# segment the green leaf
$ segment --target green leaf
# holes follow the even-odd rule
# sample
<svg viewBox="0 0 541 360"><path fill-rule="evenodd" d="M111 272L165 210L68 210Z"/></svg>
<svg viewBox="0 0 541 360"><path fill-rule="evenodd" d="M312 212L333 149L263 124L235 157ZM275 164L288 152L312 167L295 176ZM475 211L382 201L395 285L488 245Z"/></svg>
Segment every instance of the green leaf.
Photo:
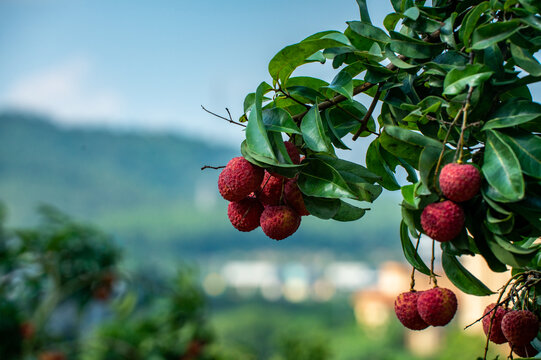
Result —
<svg viewBox="0 0 541 360"><path fill-rule="evenodd" d="M409 234L408 228L405 222L402 220L400 227L400 235L402 247L403 252L406 259L413 267L423 274L430 275L430 270L415 250L415 247L412 243Z"/></svg>
<svg viewBox="0 0 541 360"><path fill-rule="evenodd" d="M351 75L346 71L340 71L335 77L329 86L325 87L333 90L351 100L353 95L353 84Z"/></svg>
<svg viewBox="0 0 541 360"><path fill-rule="evenodd" d="M284 85L289 77L296 68L304 63L307 58L322 49L344 46L349 44L332 39L320 38L322 39L315 39L305 40L299 43L288 46L277 53L271 60L269 64L269 72L271 76L275 81L279 81Z"/></svg>
<svg viewBox="0 0 541 360"><path fill-rule="evenodd" d="M492 130L487 130L487 138L485 146L484 161L482 167L482 172L485 178L490 185L509 202L513 202L521 200L524 196L525 185L520 164L516 156L512 150L500 137L498 133Z"/></svg>
<svg viewBox="0 0 541 360"><path fill-rule="evenodd" d="M334 199L308 196L304 195L303 197L306 208L310 214L319 218L324 219L330 219L334 217L338 211L340 207L342 202L338 199Z"/></svg>
<svg viewBox="0 0 541 360"><path fill-rule="evenodd" d="M410 64L401 59L391 50L390 45L391 44L387 44L385 47L384 52L385 50L385 56L390 60L392 64L401 69L410 69L419 67L419 65L416 65Z"/></svg>
<svg viewBox="0 0 541 360"><path fill-rule="evenodd" d="M297 182L299 187L304 194L311 196L331 198L339 198L346 197L348 198L357 199L356 195L338 171L320 159L310 159L305 167L301 171Z"/></svg>
<svg viewBox="0 0 541 360"><path fill-rule="evenodd" d="M359 164L345 160L321 154L315 154L310 156L310 159L313 158L321 160L325 162L329 165L336 169L347 182L355 183L357 182L370 183L372 184L377 181L382 179L381 177Z"/></svg>
<svg viewBox="0 0 541 360"><path fill-rule="evenodd" d="M499 246L512 253L522 255L526 255L531 254L538 251L539 250L539 246L534 246L529 248L525 248L518 245L516 245L506 240L500 236L495 234L494 237Z"/></svg>
<svg viewBox="0 0 541 360"><path fill-rule="evenodd" d="M400 186L396 180L395 176L382 156L380 150L380 144L376 138L369 146L366 153L366 164L368 169L372 172L376 174L382 178L377 182L381 185L386 189L392 191L399 190Z"/></svg>
<svg viewBox="0 0 541 360"><path fill-rule="evenodd" d="M421 181L428 189L434 186L433 181L433 172L432 170L435 166L439 157L441 150L434 147L426 147L421 153L419 160L419 169Z"/></svg>
<svg viewBox="0 0 541 360"><path fill-rule="evenodd" d="M460 290L468 294L479 296L485 296L493 294L491 290L467 270L463 266L456 257L445 251L442 254L442 265L445 272L450 281Z"/></svg>
<svg viewBox="0 0 541 360"><path fill-rule="evenodd" d="M531 254L518 254L510 251L505 248L496 240L496 236L491 236L487 238L487 242L490 249L494 254L498 260L504 263L513 267L523 267L527 265L531 260L534 256ZM504 239L503 243L506 243Z"/></svg>
<svg viewBox="0 0 541 360"><path fill-rule="evenodd" d="M318 103L316 103L307 113L303 118L300 126L304 140L309 149L318 152L334 153L330 139L325 132L325 130L318 108Z"/></svg>
<svg viewBox="0 0 541 360"><path fill-rule="evenodd" d="M392 39L390 45L390 49L396 53L401 54L407 57L415 59L423 59L432 58L440 54L443 48L442 44L435 44L429 43L416 39L407 36L397 32L390 32Z"/></svg>
<svg viewBox="0 0 541 360"><path fill-rule="evenodd" d="M409 8L402 14L406 17L409 18L414 21L418 19L420 14L419 9L416 7L414 6Z"/></svg>
<svg viewBox="0 0 541 360"><path fill-rule="evenodd" d="M478 86L492 76L493 71L487 71L480 63L475 65L467 65L465 69L453 68L446 76L444 80L444 90L443 94L448 95L456 95L463 91L467 86L474 87Z"/></svg>
<svg viewBox="0 0 541 360"><path fill-rule="evenodd" d="M267 158L271 161L276 161L276 157L274 153L268 137L262 117L262 94L264 89L269 85L263 82L257 88L255 99L255 103L252 107L250 112L249 119L246 129L246 139L249 150L253 153L261 157Z"/></svg>
<svg viewBox="0 0 541 360"><path fill-rule="evenodd" d="M491 23L480 26L473 32L472 43L472 49L477 50L481 50L506 39L521 29L519 20L511 20L511 21Z"/></svg>
<svg viewBox="0 0 541 360"><path fill-rule="evenodd" d="M349 27L354 33L363 37L370 40L379 42L383 44L390 42L389 36L382 30L378 28L367 23L356 21L350 21L346 23L350 26Z"/></svg>
<svg viewBox="0 0 541 360"><path fill-rule="evenodd" d="M477 23L481 18L482 14L490 8L490 3L487 1L481 3L475 7L470 11L468 13L465 18L459 31L459 37L467 48L469 46L469 42L471 35L475 29Z"/></svg>
<svg viewBox="0 0 541 360"><path fill-rule="evenodd" d="M360 13L360 17L362 22L371 24L371 20L369 14L368 8L367 7L366 0L356 0L359 8Z"/></svg>
<svg viewBox="0 0 541 360"><path fill-rule="evenodd" d="M490 120L485 124L482 130L510 127L518 125L537 119L541 117L541 105L537 103L526 100L514 99L505 103L492 115Z"/></svg>
<svg viewBox="0 0 541 360"><path fill-rule="evenodd" d="M400 14L394 13L390 13L385 17L383 22L384 26L387 30L388 31L394 31L396 26L401 19L401 18Z"/></svg>
<svg viewBox="0 0 541 360"><path fill-rule="evenodd" d="M444 21L443 25L441 28L440 36L441 40L451 47L452 48L457 48L456 43L454 35L454 23L456 19L457 15L456 11L453 14Z"/></svg>
<svg viewBox="0 0 541 360"><path fill-rule="evenodd" d="M403 141L391 136L385 131L383 131L379 138L379 142L383 148L391 154L398 158L401 158L407 160L412 164L416 164L417 167L422 147L417 145L416 145Z"/></svg>
<svg viewBox="0 0 541 360"><path fill-rule="evenodd" d="M301 134L300 130L291 116L286 110L279 108L274 108L270 109L267 109L262 112L262 118L265 125L268 131L278 132L282 132L290 134L294 133L297 134Z"/></svg>
<svg viewBox="0 0 541 360"><path fill-rule="evenodd" d="M509 145L517 157L520 163L522 171L528 175L537 178L541 178L541 137L524 132L513 132L506 134L500 134L500 138L508 145Z"/></svg>
<svg viewBox="0 0 541 360"><path fill-rule="evenodd" d="M513 59L514 59L516 64L527 72L533 76L541 76L541 64L525 49L512 43L511 42L510 47Z"/></svg>
<svg viewBox="0 0 541 360"><path fill-rule="evenodd" d="M335 220L344 222L357 220L365 214L366 210L352 205L340 200L340 206L337 213L332 217Z"/></svg>
<svg viewBox="0 0 541 360"><path fill-rule="evenodd" d="M416 132L409 130L396 126L386 126L384 129L385 132L391 136L397 139L413 145L424 147L428 147L429 146L441 149L443 148L443 144L439 141Z"/></svg>

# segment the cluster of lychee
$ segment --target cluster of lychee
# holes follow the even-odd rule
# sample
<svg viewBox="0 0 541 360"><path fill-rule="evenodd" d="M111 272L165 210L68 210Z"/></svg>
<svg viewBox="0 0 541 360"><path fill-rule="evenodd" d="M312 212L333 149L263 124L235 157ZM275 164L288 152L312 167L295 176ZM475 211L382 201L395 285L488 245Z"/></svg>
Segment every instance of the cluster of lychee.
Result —
<svg viewBox="0 0 541 360"><path fill-rule="evenodd" d="M468 164L451 163L444 166L441 171L439 177L439 182L440 190L447 200L427 205L421 215L421 225L425 233L433 239L442 242L450 241L459 235L464 227L465 217L462 207L458 204L470 200L479 192L481 184L481 175L479 171L475 166Z"/></svg>
<svg viewBox="0 0 541 360"><path fill-rule="evenodd" d="M531 357L537 355L539 351L532 346L531 342L536 336L539 330L539 322L536 315L532 312L528 310L509 310L495 304L491 304L486 307L482 321L483 329L487 337L490 329L490 333L489 340L497 344L502 344L508 342L513 352L522 357ZM492 320L492 328L490 325Z"/></svg>
<svg viewBox="0 0 541 360"><path fill-rule="evenodd" d="M288 178L268 171L251 163L242 157L236 157L229 161L219 176L218 183L219 191L223 198L229 201L228 210L228 217L233 226L240 231L249 232L260 226L265 234L272 239L281 240L295 233L300 225L302 216L309 215L304 202L302 194L297 184L296 178ZM293 143L286 141L284 143L291 161L295 164L301 164L300 153Z"/></svg>
<svg viewBox="0 0 541 360"><path fill-rule="evenodd" d="M452 320L457 310L457 299L454 293L448 289L439 287L435 287L425 291L411 291L402 293L396 298L394 306L396 315L400 322L407 328L413 330L422 330L430 326L445 326Z"/></svg>

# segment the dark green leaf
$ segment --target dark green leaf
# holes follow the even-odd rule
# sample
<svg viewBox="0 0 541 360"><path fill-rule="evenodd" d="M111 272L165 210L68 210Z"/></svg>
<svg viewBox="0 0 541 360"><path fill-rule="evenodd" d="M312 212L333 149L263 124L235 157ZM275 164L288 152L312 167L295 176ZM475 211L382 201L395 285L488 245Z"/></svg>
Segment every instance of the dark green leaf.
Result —
<svg viewBox="0 0 541 360"><path fill-rule="evenodd" d="M423 274L430 275L430 270L423 261L416 250L414 245L412 243L409 235L408 228L404 221L402 221L400 227L400 235L403 252L407 261L416 269Z"/></svg>
<svg viewBox="0 0 541 360"><path fill-rule="evenodd" d="M369 14L368 8L367 7L366 0L356 0L359 8L360 13L360 17L362 22L371 24L371 20Z"/></svg>
<svg viewBox="0 0 541 360"><path fill-rule="evenodd" d="M442 255L442 265L445 272L450 281L459 289L465 293L480 296L485 296L493 294L491 290L467 270L463 266L456 257L444 251Z"/></svg>
<svg viewBox="0 0 541 360"><path fill-rule="evenodd" d="M521 200L524 196L524 190L525 186L519 161L512 150L500 137L498 133L492 130L488 130L484 156L484 160L482 168L482 172L485 178L490 185L509 202L513 202Z"/></svg>
<svg viewBox="0 0 541 360"><path fill-rule="evenodd" d="M311 196L333 198L339 198L346 197L354 199L358 199L356 195L338 171L320 159L311 159L305 167L304 167L299 175L298 182L299 187L304 194Z"/></svg>
<svg viewBox="0 0 541 360"><path fill-rule="evenodd" d="M319 218L324 219L330 219L335 216L339 209L341 205L341 201L338 199L333 199L317 197L307 196L303 196L303 197L306 208L310 214Z"/></svg>
<svg viewBox="0 0 541 360"><path fill-rule="evenodd" d="M324 161L338 171L347 182L355 183L356 182L371 183L371 184L381 179L381 177L368 170L368 169L356 163L322 154L316 154L309 157Z"/></svg>
<svg viewBox="0 0 541 360"><path fill-rule="evenodd" d="M465 46L468 47L471 35L475 29L477 22L483 17L481 17L484 12L490 8L490 3L487 1L481 3L468 12L467 16L465 17L461 27L459 31L459 36Z"/></svg>
<svg viewBox="0 0 541 360"><path fill-rule="evenodd" d="M391 50L390 45L391 44L387 44L385 47L385 56L390 60L392 64L401 69L409 69L418 67L420 65L416 65L410 64L405 61L401 59Z"/></svg>
<svg viewBox="0 0 541 360"><path fill-rule="evenodd" d="M338 211L332 218L335 220L344 222L357 220L365 214L366 210L357 207L340 200L340 207Z"/></svg>
<svg viewBox="0 0 541 360"><path fill-rule="evenodd" d="M541 137L523 132L514 132L509 134L500 134L500 138L508 145L510 146L517 157L520 163L522 171L528 175L537 178L541 178Z"/></svg>
<svg viewBox="0 0 541 360"><path fill-rule="evenodd" d="M390 49L396 53L415 59L424 59L431 58L441 53L443 48L441 44L434 44L421 41L422 40L415 39L393 31L394 32L390 32L392 39L390 45Z"/></svg>
<svg viewBox="0 0 541 360"><path fill-rule="evenodd" d="M402 14L406 17L414 21L418 19L420 14L419 9L416 7L414 6L409 8Z"/></svg>
<svg viewBox="0 0 541 360"><path fill-rule="evenodd" d="M318 103L316 103L303 118L300 127L306 144L312 151L320 152L333 153L332 143L326 133L321 117L318 110Z"/></svg>
<svg viewBox="0 0 541 360"><path fill-rule="evenodd" d="M439 149L443 149L443 144L439 141L435 139L428 137L416 132L412 131L396 126L386 126L384 131L392 137L410 144L423 147L427 147L430 146Z"/></svg>
<svg viewBox="0 0 541 360"><path fill-rule="evenodd" d="M369 170L382 178L377 182L381 185L386 189L392 191L399 190L400 186L385 160L382 156L380 152L380 145L378 141L374 140L369 146L366 153L366 164Z"/></svg>
<svg viewBox="0 0 541 360"><path fill-rule="evenodd" d="M520 20L512 20L505 22L499 22L486 24L479 27L473 32L472 43L472 49L476 50L480 50L504 40L508 38L516 32L520 30Z"/></svg>
<svg viewBox="0 0 541 360"><path fill-rule="evenodd" d="M371 40L379 42L383 44L388 43L390 40L389 36L382 30L378 28L367 23L355 21L351 21L347 23L352 31L358 35Z"/></svg>
<svg viewBox="0 0 541 360"><path fill-rule="evenodd" d="M530 74L534 76L541 76L541 64L525 49L521 47L514 44L510 44L511 53L516 64Z"/></svg>
<svg viewBox="0 0 541 360"><path fill-rule="evenodd" d="M340 71L327 88L331 89L344 96L351 100L353 93L353 84L351 75L346 71Z"/></svg>
<svg viewBox="0 0 541 360"><path fill-rule="evenodd" d="M262 100L263 92L269 84L262 82L257 89L255 99L255 103L250 111L249 120L246 129L246 139L249 150L253 153L261 157L267 158L271 161L276 161L276 157L271 146L262 117Z"/></svg>
<svg viewBox="0 0 541 360"><path fill-rule="evenodd" d="M517 99L519 100L514 99L505 103L501 106L498 109L491 117L489 121L484 125L483 130L501 128L514 126L534 120L541 117L541 105L537 103L525 100Z"/></svg>
<svg viewBox="0 0 541 360"><path fill-rule="evenodd" d="M452 48L456 48L456 43L454 35L454 23L456 19L457 15L457 13L452 13L450 17L449 17L445 20L443 25L441 28L440 36L441 40L451 47Z"/></svg>
<svg viewBox="0 0 541 360"><path fill-rule="evenodd" d="M467 65L465 69L453 68L446 76L444 80L444 90L443 94L450 95L456 95L463 91L467 86L474 87L478 86L492 76L493 71L489 71L480 64L473 65Z"/></svg>
<svg viewBox="0 0 541 360"><path fill-rule="evenodd" d="M268 131L278 132L282 132L290 134L294 133L297 134L301 134L300 130L291 116L286 110L279 108L273 108L271 109L267 109L262 112L263 121Z"/></svg>

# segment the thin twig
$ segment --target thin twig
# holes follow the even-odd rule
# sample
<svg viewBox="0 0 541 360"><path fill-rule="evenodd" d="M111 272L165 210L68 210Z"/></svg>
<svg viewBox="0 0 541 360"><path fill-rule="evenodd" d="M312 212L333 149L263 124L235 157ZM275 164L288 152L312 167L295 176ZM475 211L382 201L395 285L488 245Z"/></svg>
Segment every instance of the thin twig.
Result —
<svg viewBox="0 0 541 360"><path fill-rule="evenodd" d="M210 166L206 165L202 167L201 166L201 170L210 169L221 169L227 167L225 166Z"/></svg>
<svg viewBox="0 0 541 360"><path fill-rule="evenodd" d="M432 245L431 265L430 272L430 277L434 283L434 287L437 287L437 281L436 277L434 273L434 269L435 251L435 240L433 240Z"/></svg>
<svg viewBox="0 0 541 360"><path fill-rule="evenodd" d="M359 129L357 131L352 138L354 142L360 135L366 129L368 125L368 122L373 112L381 94L381 84L380 84L377 89L376 93L369 108L361 121L361 125Z"/></svg>
<svg viewBox="0 0 541 360"><path fill-rule="evenodd" d="M226 109L229 115L229 118L224 117L217 114L208 110L202 105L201 104L202 109L207 112L219 118L239 126L246 127L246 125L235 121L233 120L229 111L227 107Z"/></svg>
<svg viewBox="0 0 541 360"><path fill-rule="evenodd" d="M467 121L467 114L470 106L470 102L473 92L474 88L470 86L468 90L467 96L463 108L463 119L460 136L459 141L457 148L459 156L458 159L458 163L462 163L463 152L464 142L464 133L466 129ZM456 158L456 154L455 152L455 156Z"/></svg>
<svg viewBox="0 0 541 360"><path fill-rule="evenodd" d="M446 145L451 132L453 128L456 124L457 123L459 118L462 113L463 109L461 108L458 112L450 126L447 132L443 141L443 146L438 159L435 170L434 174L434 178L433 180L435 189L439 189L436 185L438 176L439 169L446 149Z"/></svg>
<svg viewBox="0 0 541 360"><path fill-rule="evenodd" d="M287 98L288 98L299 104L303 106L307 109L310 109L310 106L306 104L295 98L288 93L286 92L285 92L281 87L277 90L281 93Z"/></svg>
<svg viewBox="0 0 541 360"><path fill-rule="evenodd" d="M411 280L410 287L410 291L413 291L415 286L415 267L412 267ZM415 251L417 254L420 241L420 240L422 233L419 232L418 239L417 237L417 242L415 247Z"/></svg>

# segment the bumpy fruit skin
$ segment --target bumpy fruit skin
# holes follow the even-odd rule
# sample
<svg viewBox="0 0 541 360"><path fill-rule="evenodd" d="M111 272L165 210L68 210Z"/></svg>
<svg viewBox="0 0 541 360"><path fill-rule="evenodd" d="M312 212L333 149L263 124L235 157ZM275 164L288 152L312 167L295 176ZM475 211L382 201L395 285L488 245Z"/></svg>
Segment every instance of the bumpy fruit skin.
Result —
<svg viewBox="0 0 541 360"><path fill-rule="evenodd" d="M282 200L284 200L283 195L284 187L286 179L280 176L276 176L269 173L270 172L265 171L264 177L261 183L261 189L258 194L258 197L262 204L267 205L280 205Z"/></svg>
<svg viewBox="0 0 541 360"><path fill-rule="evenodd" d="M249 194L258 190L263 179L264 171L263 169L253 165L242 157L236 157L229 161L229 162L219 176L218 183L219 191L223 198L230 201L240 201L249 195Z"/></svg>
<svg viewBox="0 0 541 360"><path fill-rule="evenodd" d="M511 310L503 317L501 325L502 331L508 341L516 346L523 346L529 344L537 335L539 328L539 323L535 314L527 310Z"/></svg>
<svg viewBox="0 0 541 360"><path fill-rule="evenodd" d="M402 324L407 328L413 330L423 330L429 326L420 316L418 312L417 305L418 297L420 293L413 291L401 293L396 299L394 305L395 312L397 317Z"/></svg>
<svg viewBox="0 0 541 360"><path fill-rule="evenodd" d="M463 202L471 199L478 193L481 185L481 175L478 169L474 166L470 164L463 164L451 163L444 166L440 172L439 181L440 188L445 197L456 202Z"/></svg>
<svg viewBox="0 0 541 360"><path fill-rule="evenodd" d="M455 295L451 290L444 288L437 287L423 292L418 296L417 307L420 317L428 324L434 326L443 326L449 323L455 315L457 308L457 300Z"/></svg>
<svg viewBox="0 0 541 360"><path fill-rule="evenodd" d="M536 356L537 355L539 351L537 350L529 343L525 345L518 346L511 343L510 342L510 347L512 348L514 353L523 358Z"/></svg>
<svg viewBox="0 0 541 360"><path fill-rule="evenodd" d="M253 230L260 226L260 217L264 209L259 200L254 197L248 197L238 202L230 202L228 206L228 217L233 226L238 230L244 232L248 232Z"/></svg>
<svg viewBox="0 0 541 360"><path fill-rule="evenodd" d="M288 141L285 141L284 144L287 150L289 156L293 163L294 164L300 164L301 160L300 159L300 153L294 144Z"/></svg>
<svg viewBox="0 0 541 360"><path fill-rule="evenodd" d="M280 205L278 206L267 206L261 215L260 222L263 232L269 237L276 240L281 240L295 233L299 226L302 218L290 207L286 205Z"/></svg>
<svg viewBox="0 0 541 360"><path fill-rule="evenodd" d="M447 200L442 202L429 204L423 211L421 215L421 225L426 234L435 240L442 242L446 242L451 240L458 236L462 230L464 225L465 217L463 209L459 205L449 200Z"/></svg>
<svg viewBox="0 0 541 360"><path fill-rule="evenodd" d="M494 317L492 327L490 333L490 341L491 341L497 344L502 344L508 342L502 331L501 326L502 319L507 313L509 311L499 306L495 311L495 316L494 312L490 312L496 304L489 304L485 309L484 314L485 316L482 321L483 329L487 336L490 326L490 322L493 315ZM490 315L486 315L489 311Z"/></svg>
<svg viewBox="0 0 541 360"><path fill-rule="evenodd" d="M293 208L299 215L304 216L311 215L306 208L301 192L299 188L295 179L291 179L286 181L284 189L284 196L287 204Z"/></svg>

